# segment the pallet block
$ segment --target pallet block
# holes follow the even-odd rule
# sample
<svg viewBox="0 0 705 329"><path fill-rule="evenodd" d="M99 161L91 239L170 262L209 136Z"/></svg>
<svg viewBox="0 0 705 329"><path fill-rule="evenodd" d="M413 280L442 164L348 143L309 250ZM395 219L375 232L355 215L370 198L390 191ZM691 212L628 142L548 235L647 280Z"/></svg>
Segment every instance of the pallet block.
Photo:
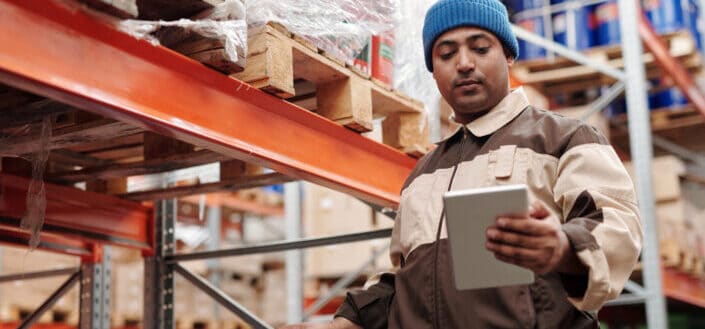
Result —
<svg viewBox="0 0 705 329"><path fill-rule="evenodd" d="M293 59L291 46L283 42L277 36L274 28L267 26L263 28L254 29L248 32L248 52L247 65L243 71L232 76L236 78L249 83L255 87L276 95L281 98L287 98L294 95L293 72L293 68L292 63Z"/></svg>
<svg viewBox="0 0 705 329"><path fill-rule="evenodd" d="M187 56L199 62L220 72L227 74L243 72L245 64L245 56L244 52L238 52L238 61L232 61L226 51L225 46L223 41L215 39L210 39L195 35L191 35L185 39L168 46L171 49Z"/></svg>
<svg viewBox="0 0 705 329"><path fill-rule="evenodd" d="M382 123L383 143L401 150L410 155L419 158L428 152L429 138L428 128L429 130L428 117L423 113L394 113L387 116Z"/></svg>
<svg viewBox="0 0 705 329"><path fill-rule="evenodd" d="M319 86L317 94L318 106L317 106L319 114L339 123L354 130L362 132L372 130L372 96L371 89L366 86L361 82L361 78L357 76L351 76L347 79L328 83Z"/></svg>

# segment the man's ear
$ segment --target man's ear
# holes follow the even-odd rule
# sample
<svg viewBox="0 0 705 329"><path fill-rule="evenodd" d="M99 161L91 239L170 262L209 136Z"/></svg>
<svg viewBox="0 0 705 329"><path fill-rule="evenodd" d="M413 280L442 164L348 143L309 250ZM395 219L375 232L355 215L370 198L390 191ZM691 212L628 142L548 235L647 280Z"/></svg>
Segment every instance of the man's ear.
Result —
<svg viewBox="0 0 705 329"><path fill-rule="evenodd" d="M508 67L510 67L511 68L515 61L514 57L510 55L511 56L507 56L507 61Z"/></svg>

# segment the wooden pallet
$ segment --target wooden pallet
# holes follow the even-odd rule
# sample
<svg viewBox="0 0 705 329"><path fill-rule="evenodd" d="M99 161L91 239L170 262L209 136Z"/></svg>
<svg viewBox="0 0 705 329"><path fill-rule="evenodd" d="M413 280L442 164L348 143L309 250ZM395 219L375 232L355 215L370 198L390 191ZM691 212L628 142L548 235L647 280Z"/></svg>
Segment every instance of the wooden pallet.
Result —
<svg viewBox="0 0 705 329"><path fill-rule="evenodd" d="M20 323L34 312L35 308L19 305L0 305L2 312L0 320L0 323ZM76 320L74 311L59 309L49 309L35 322L41 324L75 324Z"/></svg>
<svg viewBox="0 0 705 329"><path fill-rule="evenodd" d="M656 132L682 128L697 125L701 125L705 124L705 116L696 111L691 105L682 105L668 108L654 109L650 111L651 122L653 131ZM627 124L627 114L621 114L612 118L612 124L619 125Z"/></svg>
<svg viewBox="0 0 705 329"><path fill-rule="evenodd" d="M217 321L213 319L197 319L185 317L180 317L176 319L176 328L179 329L221 329L221 324Z"/></svg>
<svg viewBox="0 0 705 329"><path fill-rule="evenodd" d="M538 59L516 62L511 70L518 80L525 84L533 86L546 95L553 96L594 88L598 88L616 82L613 78L602 74L593 68L578 64L566 58L558 57L552 61L545 59ZM687 31L680 31L674 33L663 35L662 38L672 56L677 59L692 73L700 72L702 65L702 60L692 35ZM620 44L593 48L583 51L584 55L593 60L617 69L623 69L624 63ZM648 79L662 77L662 72L651 53L645 52L641 58L646 67L646 74Z"/></svg>
<svg viewBox="0 0 705 329"><path fill-rule="evenodd" d="M705 151L705 146L702 142L705 138L705 117L689 105L670 108L655 109L650 111L652 132L655 134L694 151ZM613 145L622 149L627 152L629 148L629 143L626 114L622 114L612 118L610 124L610 137Z"/></svg>
<svg viewBox="0 0 705 329"><path fill-rule="evenodd" d="M663 240L660 243L660 247L661 261L664 266L674 268L682 272L690 274L697 277L702 277L705 273L705 262L702 257L691 250L688 250L679 245L677 241Z"/></svg>
<svg viewBox="0 0 705 329"><path fill-rule="evenodd" d="M112 328L129 329L133 329L142 328L142 315L133 315L115 314L111 314L111 324Z"/></svg>
<svg viewBox="0 0 705 329"><path fill-rule="evenodd" d="M352 70L342 62L327 55L304 39L292 34L280 26L271 24L249 30L247 66L243 72L231 75L236 78L330 119L356 131L363 132L372 130L373 118L386 117L389 122L382 130L384 143L403 150L410 148L422 149L428 147L428 126L422 103L402 94L358 71Z"/></svg>

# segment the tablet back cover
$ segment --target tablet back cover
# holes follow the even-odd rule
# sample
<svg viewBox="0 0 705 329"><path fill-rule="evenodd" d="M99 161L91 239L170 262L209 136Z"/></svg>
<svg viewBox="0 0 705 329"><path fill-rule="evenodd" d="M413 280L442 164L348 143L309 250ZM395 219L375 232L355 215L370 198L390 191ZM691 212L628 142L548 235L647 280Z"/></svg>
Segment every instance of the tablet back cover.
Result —
<svg viewBox="0 0 705 329"><path fill-rule="evenodd" d="M534 275L532 271L518 266L497 260L492 252L488 251L485 246L486 238L486 229L494 223L497 216L509 214L525 214L528 209L528 193L525 185L504 185L484 188L448 192L444 195L445 211L456 289L460 290L477 289L506 286L530 284L534 282Z"/></svg>

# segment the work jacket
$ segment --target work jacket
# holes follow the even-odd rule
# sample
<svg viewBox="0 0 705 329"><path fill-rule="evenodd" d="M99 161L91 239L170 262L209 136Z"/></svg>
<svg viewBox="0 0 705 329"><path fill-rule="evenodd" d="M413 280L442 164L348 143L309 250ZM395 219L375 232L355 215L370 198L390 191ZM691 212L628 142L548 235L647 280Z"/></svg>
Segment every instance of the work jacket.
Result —
<svg viewBox="0 0 705 329"><path fill-rule="evenodd" d="M391 258L398 271L382 275L366 289L349 293L336 315L345 317L366 328L438 329L443 328L597 328L596 312L605 302L618 296L632 272L641 248L642 236L633 184L620 160L604 136L587 124L530 106L522 89L510 93L496 106L483 116L460 128L419 161L403 186L391 241ZM459 291L455 287L445 224L442 197L446 191L492 186L504 184L527 184L530 202L539 201L560 221L576 256L588 270L586 275L571 275L554 272L536 277L536 282L530 285Z"/></svg>

